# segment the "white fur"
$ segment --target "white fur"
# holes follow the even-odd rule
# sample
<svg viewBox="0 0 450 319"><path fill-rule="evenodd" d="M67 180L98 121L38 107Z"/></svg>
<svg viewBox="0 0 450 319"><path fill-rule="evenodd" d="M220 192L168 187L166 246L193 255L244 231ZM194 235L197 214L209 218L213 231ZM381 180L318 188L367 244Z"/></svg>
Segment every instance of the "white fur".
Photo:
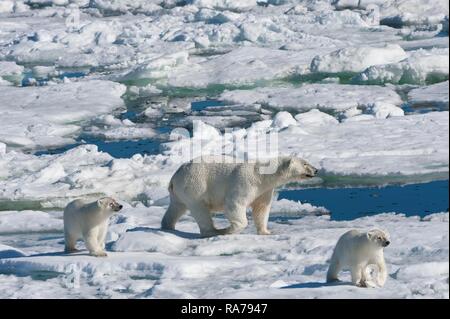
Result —
<svg viewBox="0 0 450 319"><path fill-rule="evenodd" d="M283 157L272 159L271 166L275 168L270 174L266 174L268 165L267 163L256 162L234 163L233 158L208 156L183 164L172 177L169 188L170 196L170 204L162 221L162 229L174 229L177 221L188 209L198 224L202 236L211 236L238 232L244 229L248 224L246 213L247 208L251 207L258 234L270 234L267 228L269 214L274 188L287 183L301 180L314 176L317 170L302 159L291 157ZM212 214L219 211L223 211L230 224L229 228L221 229L216 229L213 223Z"/></svg>
<svg viewBox="0 0 450 319"><path fill-rule="evenodd" d="M106 197L93 202L86 202L79 199L73 201L67 205L64 212L65 251L69 253L77 251L75 247L77 240L83 239L88 250L91 255L99 257L107 256L105 249L105 239L108 227L108 221L111 214L123 208L114 199Z"/></svg>
<svg viewBox="0 0 450 319"><path fill-rule="evenodd" d="M376 281L379 287L384 286L387 276L386 264L385 263L383 248L389 244L389 235L385 232L379 229L375 229L368 232L360 232L356 230L352 230L347 232L341 236L337 243L330 261L330 266L327 275L327 282L338 281L338 273L345 268L351 270L352 283L361 287L369 287L369 280L366 268L370 265L376 265L378 268L378 273Z"/></svg>

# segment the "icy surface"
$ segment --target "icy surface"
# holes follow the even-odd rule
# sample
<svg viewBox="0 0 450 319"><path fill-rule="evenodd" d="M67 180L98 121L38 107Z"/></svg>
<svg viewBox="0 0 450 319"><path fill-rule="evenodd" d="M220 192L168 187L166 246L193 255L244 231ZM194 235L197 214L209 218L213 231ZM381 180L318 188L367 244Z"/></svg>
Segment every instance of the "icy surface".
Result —
<svg viewBox="0 0 450 319"><path fill-rule="evenodd" d="M383 82L398 83L425 84L430 81L435 82L446 80L448 79L449 69L449 58L448 49L433 49L429 51L420 49L416 51L411 52L409 57L401 62L369 67L369 68L356 77L356 81L376 83L385 83Z"/></svg>
<svg viewBox="0 0 450 319"><path fill-rule="evenodd" d="M298 88L260 88L253 90L238 90L228 91L222 94L220 99L228 103L259 104L269 108L277 110L306 111L312 109L318 109L330 111L345 111L354 108L367 109L376 102L382 102L391 104L395 106L401 105L402 101L399 95L393 90L387 87L373 86L358 86L331 84L306 84Z"/></svg>
<svg viewBox="0 0 450 319"><path fill-rule="evenodd" d="M277 121L264 121L256 123L247 130L241 130L223 137L214 127L204 124L198 126L193 139L184 139L168 143L163 155L144 156L137 155L130 159L115 159L105 153L99 152L94 145L80 146L59 155L36 156L10 151L0 155L0 199L33 199L44 200L61 198L53 204L60 205L69 198L84 195L107 194L116 194L125 199L145 198L154 200L167 196L168 181L177 168L186 158L178 155L180 150L202 140L204 154L218 154L230 152L230 144L236 143L236 152L242 156L245 151L245 140L248 136L259 139L272 130L279 131L278 140L280 154L288 155L294 153L309 160L312 164L321 169L323 178L335 176L371 176L379 179L379 183L391 175L407 180L409 176L433 174L448 175L448 119L448 112L436 112L406 116L394 116L387 119L378 119L373 115L359 115L351 118L365 117L359 120L338 122L332 121L329 115L312 111L307 115L299 115L296 120L288 113L283 116L279 115Z"/></svg>
<svg viewBox="0 0 450 319"><path fill-rule="evenodd" d="M0 141L13 147L31 148L56 146L68 143L70 136L81 128L74 123L92 118L98 114L107 113L124 106L121 95L125 93L125 87L117 83L106 81L87 81L62 84L52 86L19 88L15 87L0 87L0 119L2 123L2 128L0 132Z"/></svg>
<svg viewBox="0 0 450 319"><path fill-rule="evenodd" d="M382 48L364 47L355 47L342 49L323 56L316 56L312 61L311 70L314 72L331 73L360 72L371 66L375 65L392 63L401 61L407 57L405 51L398 45L388 45Z"/></svg>
<svg viewBox="0 0 450 319"><path fill-rule="evenodd" d="M344 222L331 221L326 217L306 217L298 219L278 219L274 216L268 223L274 235L256 236L252 222L243 234L203 239L196 236L197 226L190 216L183 217L178 226L179 231L167 233L159 230L159 222L164 211L163 207L139 207L133 208L129 207L112 219L108 236L109 257L105 258L96 258L87 255L85 251L72 255L63 254L62 233L40 241L40 246L24 247L19 251L9 246L0 246L0 267L2 287L0 297L5 298L69 297L136 298L210 298L214 297L245 298L448 298L448 213L436 214L422 220L416 217L409 218L391 213ZM341 275L343 283L339 285L325 285L325 277L330 257L335 244L340 235L352 228L366 230L374 227L380 227L390 232L392 244L385 249L385 253L389 276L384 288L358 288L351 285L348 271ZM220 218L216 218L218 224L227 223ZM46 246L45 254L39 251ZM21 277L14 276L11 272L18 273ZM46 275L46 281L38 280ZM85 249L81 242L78 248Z"/></svg>
<svg viewBox="0 0 450 319"><path fill-rule="evenodd" d="M412 106L421 107L431 106L436 107L440 109L449 109L449 81L448 81L428 86L421 87L411 90L408 94L408 101Z"/></svg>
<svg viewBox="0 0 450 319"><path fill-rule="evenodd" d="M180 151L202 144L202 154L255 155L256 147L245 148L276 133L280 155L300 155L320 169L319 176L304 187L378 185L448 179L449 152L448 83L448 0L259 0L0 0L0 210L0 274L0 298L39 297L167 298L171 297L366 298L448 298L448 213L430 215L421 220L388 213L346 222L329 221L327 209L285 199L273 201L270 223L275 235L257 238L251 226L243 234L205 239L197 238L198 228L190 216L183 217L176 233L160 232L160 220L169 202L167 187L172 174L190 156L180 156ZM339 235L348 229L377 227L386 228L393 236L393 243L386 251L390 277L384 289L360 289L347 284L330 286L323 284L328 258ZM73 256L62 255L62 207L75 197L97 198L104 195L116 196L127 208L112 219L107 239L108 259L94 259L83 252ZM127 154L118 159L101 151L107 145ZM171 128L189 128L192 138L183 130L171 135ZM226 227L226 220L219 214L215 223Z"/></svg>

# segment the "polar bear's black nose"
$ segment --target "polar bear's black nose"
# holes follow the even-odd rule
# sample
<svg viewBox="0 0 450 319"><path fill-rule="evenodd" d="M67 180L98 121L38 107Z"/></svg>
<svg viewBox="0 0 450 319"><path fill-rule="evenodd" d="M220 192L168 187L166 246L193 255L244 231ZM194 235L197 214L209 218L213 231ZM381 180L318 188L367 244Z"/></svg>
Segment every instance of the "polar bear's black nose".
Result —
<svg viewBox="0 0 450 319"><path fill-rule="evenodd" d="M120 205L118 206L119 210L123 208L123 205Z"/></svg>
<svg viewBox="0 0 450 319"><path fill-rule="evenodd" d="M389 245L390 243L390 241L385 241L384 247L385 245L385 247Z"/></svg>

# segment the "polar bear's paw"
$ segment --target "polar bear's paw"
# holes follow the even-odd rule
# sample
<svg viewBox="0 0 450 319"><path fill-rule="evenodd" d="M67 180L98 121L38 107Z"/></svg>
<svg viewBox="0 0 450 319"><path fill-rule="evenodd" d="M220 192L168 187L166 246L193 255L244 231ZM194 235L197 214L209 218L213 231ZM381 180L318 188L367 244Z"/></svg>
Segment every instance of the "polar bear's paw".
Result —
<svg viewBox="0 0 450 319"><path fill-rule="evenodd" d="M266 229L265 230L261 230L257 231L257 234L260 235L270 235L272 234L271 231L270 231Z"/></svg>
<svg viewBox="0 0 450 319"><path fill-rule="evenodd" d="M107 257L107 253L104 251L100 251L96 252L92 252L89 254L95 257Z"/></svg>
<svg viewBox="0 0 450 319"><path fill-rule="evenodd" d="M365 280L361 280L360 282L356 284L357 287L364 288L375 288L376 286L370 281Z"/></svg>

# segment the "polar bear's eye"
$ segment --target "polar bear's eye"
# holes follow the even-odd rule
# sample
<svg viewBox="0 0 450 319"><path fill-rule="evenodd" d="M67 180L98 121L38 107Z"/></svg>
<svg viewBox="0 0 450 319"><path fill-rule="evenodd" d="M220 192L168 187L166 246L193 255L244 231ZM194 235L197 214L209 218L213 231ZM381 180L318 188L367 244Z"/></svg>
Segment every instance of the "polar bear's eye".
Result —
<svg viewBox="0 0 450 319"><path fill-rule="evenodd" d="M110 203L110 207L114 207L114 204L112 203Z"/></svg>

